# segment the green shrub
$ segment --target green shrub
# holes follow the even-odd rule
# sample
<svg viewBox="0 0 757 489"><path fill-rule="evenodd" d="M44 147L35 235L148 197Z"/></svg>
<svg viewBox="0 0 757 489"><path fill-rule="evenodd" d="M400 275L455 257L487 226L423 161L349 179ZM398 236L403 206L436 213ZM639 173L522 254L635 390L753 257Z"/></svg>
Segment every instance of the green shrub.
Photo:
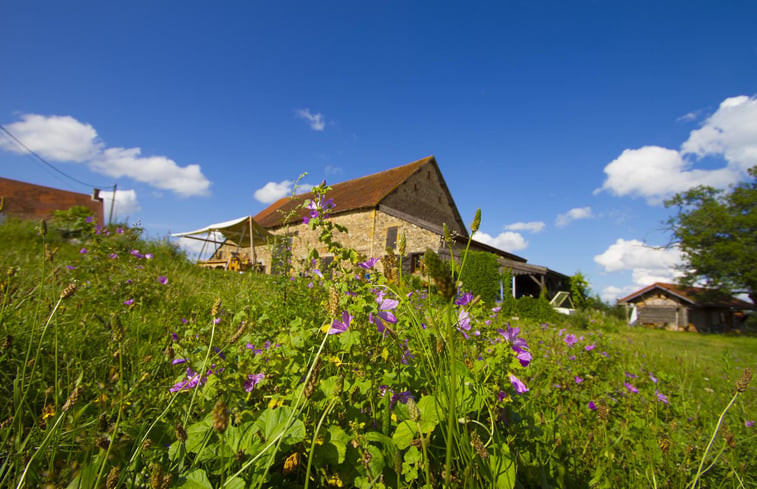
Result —
<svg viewBox="0 0 757 489"><path fill-rule="evenodd" d="M465 261L464 267L461 273L461 280L463 284L463 289L472 292L474 296L479 295L486 302L491 304L495 302L499 295L499 285L501 277L498 271L499 267L496 255L486 252L469 251Z"/></svg>

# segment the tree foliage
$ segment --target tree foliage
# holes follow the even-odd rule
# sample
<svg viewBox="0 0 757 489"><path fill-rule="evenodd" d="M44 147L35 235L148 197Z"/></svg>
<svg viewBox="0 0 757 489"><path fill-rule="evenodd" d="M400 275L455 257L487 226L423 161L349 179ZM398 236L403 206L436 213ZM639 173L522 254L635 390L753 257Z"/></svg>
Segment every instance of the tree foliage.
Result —
<svg viewBox="0 0 757 489"><path fill-rule="evenodd" d="M463 284L463 288L471 292L475 295L479 295L486 303L493 304L499 296L500 291L499 286L501 278L499 271L499 266L496 255L487 252L469 251L460 278Z"/></svg>
<svg viewBox="0 0 757 489"><path fill-rule="evenodd" d="M667 221L676 242L680 247L686 262L682 283L689 285L701 280L708 286L730 292L746 292L753 302L757 303L757 211L757 165L749 170L751 181L738 184L725 191L705 186L696 187L676 195L665 203L666 207L677 207L677 213Z"/></svg>
<svg viewBox="0 0 757 489"><path fill-rule="evenodd" d="M589 282L582 273L579 271L572 275L569 280L570 286L570 296L574 306L577 309L584 309L588 305L590 297L589 294L590 289Z"/></svg>

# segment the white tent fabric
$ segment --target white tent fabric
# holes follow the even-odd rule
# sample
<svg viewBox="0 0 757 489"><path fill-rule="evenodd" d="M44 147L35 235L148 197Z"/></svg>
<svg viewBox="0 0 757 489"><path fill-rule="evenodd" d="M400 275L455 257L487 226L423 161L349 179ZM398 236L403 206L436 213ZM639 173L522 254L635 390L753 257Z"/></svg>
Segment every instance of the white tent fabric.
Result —
<svg viewBox="0 0 757 489"><path fill-rule="evenodd" d="M218 242L210 238L210 234L215 232L223 235L226 239L231 241L241 247L247 247L265 245L272 236L267 230L255 222L251 216L246 216L240 218L210 225L197 230L181 233L172 234L173 237L182 237L202 240L216 243ZM250 236L254 236L251 244Z"/></svg>

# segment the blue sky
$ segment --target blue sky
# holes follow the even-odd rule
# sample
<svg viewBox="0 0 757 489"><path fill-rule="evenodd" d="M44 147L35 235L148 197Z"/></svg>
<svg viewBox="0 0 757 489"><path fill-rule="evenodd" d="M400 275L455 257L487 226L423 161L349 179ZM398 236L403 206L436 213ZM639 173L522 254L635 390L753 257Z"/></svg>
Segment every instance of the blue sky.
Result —
<svg viewBox="0 0 757 489"><path fill-rule="evenodd" d="M656 280L670 280L680 257L675 249L658 250L670 240L662 224L670 212L659 204L674 192L696 184L723 186L745 179L745 169L757 163L757 3L684 1L488 2L225 2L214 5L204 2L30 2L6 4L0 17L0 123L62 171L86 183L108 188L117 183L117 217L142 224L153 238L260 211L304 171L303 183L336 182L373 173L433 154L467 223L479 206L484 214L481 239L566 274L585 273L595 292L610 300ZM89 188L58 176L0 134L0 176L87 193Z"/></svg>

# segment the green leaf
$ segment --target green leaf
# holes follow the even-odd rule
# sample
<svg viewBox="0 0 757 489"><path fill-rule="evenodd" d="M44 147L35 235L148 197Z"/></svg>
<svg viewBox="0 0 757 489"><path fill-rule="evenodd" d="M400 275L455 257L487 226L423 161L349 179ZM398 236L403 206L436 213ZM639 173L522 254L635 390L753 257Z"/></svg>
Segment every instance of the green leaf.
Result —
<svg viewBox="0 0 757 489"><path fill-rule="evenodd" d="M292 412L289 407L283 406L275 409L266 409L261 415L255 423L261 429L264 440L270 441L286 430L282 438L282 443L291 445L302 441L305 436L305 427L302 421L298 419L291 420L291 424L287 429L287 424L290 420Z"/></svg>
<svg viewBox="0 0 757 489"><path fill-rule="evenodd" d="M510 453L508 445L502 443L493 446L490 451L489 462L495 488L501 489L512 489L515 485L515 478L516 472L515 463Z"/></svg>
<svg viewBox="0 0 757 489"><path fill-rule="evenodd" d="M189 489L214 489L204 470L200 469L197 469L189 473L186 477L179 478L176 488Z"/></svg>
<svg viewBox="0 0 757 489"><path fill-rule="evenodd" d="M403 450L411 445L412 441L418 435L417 423L410 421L404 421L398 425L392 437L393 442L399 450Z"/></svg>

